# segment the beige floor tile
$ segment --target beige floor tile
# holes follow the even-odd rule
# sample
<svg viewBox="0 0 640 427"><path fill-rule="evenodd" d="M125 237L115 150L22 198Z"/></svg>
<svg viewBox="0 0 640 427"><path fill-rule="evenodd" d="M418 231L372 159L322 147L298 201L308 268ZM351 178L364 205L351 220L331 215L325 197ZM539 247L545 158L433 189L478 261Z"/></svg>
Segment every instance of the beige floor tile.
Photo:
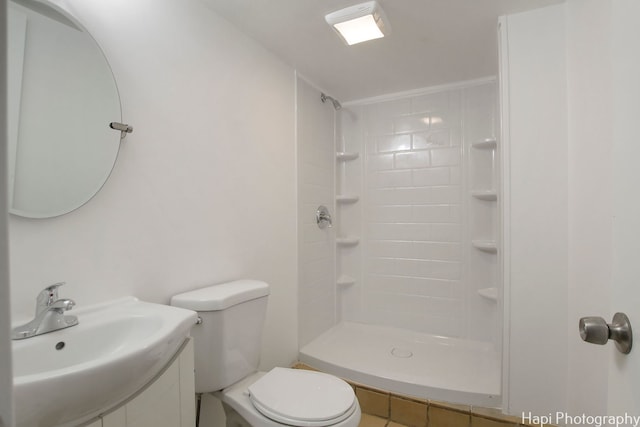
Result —
<svg viewBox="0 0 640 427"><path fill-rule="evenodd" d="M427 423L427 405L426 403L413 400L404 399L393 396L390 397L390 419L395 422L412 427L426 427Z"/></svg>
<svg viewBox="0 0 640 427"><path fill-rule="evenodd" d="M471 410L471 406L461 404L445 402L437 401L432 401L434 400L428 402L432 406L440 408L445 409L453 410L461 412L470 412Z"/></svg>
<svg viewBox="0 0 640 427"><path fill-rule="evenodd" d="M429 406L428 413L428 427L470 427L470 417L469 413L463 412L442 408L435 406Z"/></svg>
<svg viewBox="0 0 640 427"><path fill-rule="evenodd" d="M383 393L365 388L356 387L356 393L362 412L368 414L373 415L387 419L389 418L389 394Z"/></svg>
<svg viewBox="0 0 640 427"><path fill-rule="evenodd" d="M503 414L500 409L479 407L473 406L472 409L472 414L497 421L506 422L514 424L520 424L522 421L521 417L508 415Z"/></svg>
<svg viewBox="0 0 640 427"><path fill-rule="evenodd" d="M359 427L385 427L387 423L387 419L363 413L360 420Z"/></svg>
<svg viewBox="0 0 640 427"><path fill-rule="evenodd" d="M517 424L508 422L504 422L486 418L480 417L472 416L471 423L471 427L517 427Z"/></svg>

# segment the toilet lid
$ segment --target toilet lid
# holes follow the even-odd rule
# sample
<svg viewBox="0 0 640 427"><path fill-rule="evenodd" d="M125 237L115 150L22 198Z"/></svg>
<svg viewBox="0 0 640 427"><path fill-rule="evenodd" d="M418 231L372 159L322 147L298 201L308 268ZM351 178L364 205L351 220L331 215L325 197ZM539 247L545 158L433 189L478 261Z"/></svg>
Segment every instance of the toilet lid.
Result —
<svg viewBox="0 0 640 427"><path fill-rule="evenodd" d="M323 426L337 423L349 417L355 410L355 396L352 388L345 382L336 377L318 372L280 368L275 368L248 387L251 402L257 410L267 417L284 424L302 427Z"/></svg>

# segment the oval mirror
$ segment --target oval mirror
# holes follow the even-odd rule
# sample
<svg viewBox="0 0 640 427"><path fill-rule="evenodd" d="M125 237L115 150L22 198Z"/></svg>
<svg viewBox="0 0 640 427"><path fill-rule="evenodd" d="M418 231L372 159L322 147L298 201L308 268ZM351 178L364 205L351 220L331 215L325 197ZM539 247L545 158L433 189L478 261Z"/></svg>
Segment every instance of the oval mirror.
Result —
<svg viewBox="0 0 640 427"><path fill-rule="evenodd" d="M104 55L94 39L77 21L60 10L42 2L31 0L13 0L8 2L8 164L10 213L31 218L46 218L58 216L77 209L91 199L105 183L114 165L119 150L121 133L110 128L108 123L121 121L120 99L112 71Z"/></svg>

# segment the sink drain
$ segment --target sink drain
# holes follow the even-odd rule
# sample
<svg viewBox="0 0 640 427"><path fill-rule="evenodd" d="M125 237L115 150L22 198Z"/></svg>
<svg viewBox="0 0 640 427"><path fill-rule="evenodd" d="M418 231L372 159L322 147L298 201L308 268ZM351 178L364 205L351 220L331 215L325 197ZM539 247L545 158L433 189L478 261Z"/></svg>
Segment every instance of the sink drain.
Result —
<svg viewBox="0 0 640 427"><path fill-rule="evenodd" d="M409 358L413 356L413 354L411 350L400 348L395 347L391 350L391 354L396 357L401 358Z"/></svg>
<svg viewBox="0 0 640 427"><path fill-rule="evenodd" d="M55 349L58 350L62 350L65 346L65 342L59 342L55 345Z"/></svg>

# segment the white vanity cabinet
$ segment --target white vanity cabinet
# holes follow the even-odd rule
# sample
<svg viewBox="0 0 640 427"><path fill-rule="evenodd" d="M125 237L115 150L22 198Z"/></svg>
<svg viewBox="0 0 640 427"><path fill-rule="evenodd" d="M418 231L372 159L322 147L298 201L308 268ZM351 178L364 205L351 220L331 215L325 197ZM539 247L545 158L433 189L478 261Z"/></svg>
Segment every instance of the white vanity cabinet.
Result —
<svg viewBox="0 0 640 427"><path fill-rule="evenodd" d="M122 406L88 425L87 427L191 427L195 425L195 392L193 342L191 338L183 348L180 354L160 376L137 395Z"/></svg>

